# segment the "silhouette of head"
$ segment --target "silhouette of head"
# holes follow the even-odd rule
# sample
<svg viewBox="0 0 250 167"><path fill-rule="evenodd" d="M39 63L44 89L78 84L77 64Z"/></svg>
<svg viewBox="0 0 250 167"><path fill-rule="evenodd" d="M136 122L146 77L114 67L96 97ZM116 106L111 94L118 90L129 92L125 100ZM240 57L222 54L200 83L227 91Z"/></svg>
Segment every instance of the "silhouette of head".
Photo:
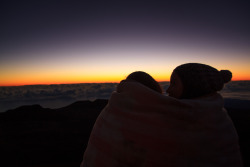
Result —
<svg viewBox="0 0 250 167"><path fill-rule="evenodd" d="M127 76L126 80L133 80L138 82L148 87L157 92L162 93L162 91L161 87L157 81L151 76L145 72L141 71L137 71L132 73L128 76Z"/></svg>
<svg viewBox="0 0 250 167"><path fill-rule="evenodd" d="M208 65L196 63L188 63L179 66L175 68L172 74L169 87L167 90L167 94L168 92L170 97L171 96L176 98L187 99L195 98L213 93L214 93L223 89L224 84L230 81L232 77L232 73L228 70L223 70L219 71L216 69Z"/></svg>

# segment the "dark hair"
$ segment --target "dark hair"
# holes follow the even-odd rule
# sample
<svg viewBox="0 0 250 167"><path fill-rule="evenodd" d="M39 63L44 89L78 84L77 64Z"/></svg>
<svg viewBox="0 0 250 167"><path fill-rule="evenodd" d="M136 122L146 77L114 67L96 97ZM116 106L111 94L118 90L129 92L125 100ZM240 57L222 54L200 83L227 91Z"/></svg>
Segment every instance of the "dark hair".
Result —
<svg viewBox="0 0 250 167"><path fill-rule="evenodd" d="M174 71L180 78L182 82L183 86L183 92L181 98L184 98L189 99L194 98L212 93L219 91L223 88L225 83L231 81L232 75L232 73L228 70L223 70L219 71L213 67L212 67L208 65L196 63L188 63L179 66L174 69Z"/></svg>
<svg viewBox="0 0 250 167"><path fill-rule="evenodd" d="M162 93L162 89L158 82L151 76L145 72L141 71L136 71L132 73L128 76L127 76L126 80L133 80L138 82L148 87L157 92Z"/></svg>

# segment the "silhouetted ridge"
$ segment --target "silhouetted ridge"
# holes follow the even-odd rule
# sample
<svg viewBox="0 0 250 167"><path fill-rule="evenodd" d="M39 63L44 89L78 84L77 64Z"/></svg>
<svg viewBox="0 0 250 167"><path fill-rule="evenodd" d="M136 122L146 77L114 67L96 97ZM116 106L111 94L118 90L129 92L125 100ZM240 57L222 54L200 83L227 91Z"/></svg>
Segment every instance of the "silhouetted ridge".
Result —
<svg viewBox="0 0 250 167"><path fill-rule="evenodd" d="M23 112L28 112L26 113L31 112L36 112L44 110L44 108L37 104L33 104L35 105L29 105L21 106L15 109L12 109L5 112L11 113L9 112L18 112L22 111Z"/></svg>
<svg viewBox="0 0 250 167"><path fill-rule="evenodd" d="M17 108L0 114L0 155L2 159L0 163L0 166L38 166L43 164L47 166L65 166L72 167L79 166L84 152L86 148L91 131L96 119L102 110L107 104L109 100L100 99L93 101L78 101L62 108L54 109L44 108L39 105L22 106ZM225 99L225 106L228 111L229 115L234 123L239 135L240 145L245 164L246 166L250 164L250 137L249 133L250 125L250 110L249 101L244 101L232 99Z"/></svg>

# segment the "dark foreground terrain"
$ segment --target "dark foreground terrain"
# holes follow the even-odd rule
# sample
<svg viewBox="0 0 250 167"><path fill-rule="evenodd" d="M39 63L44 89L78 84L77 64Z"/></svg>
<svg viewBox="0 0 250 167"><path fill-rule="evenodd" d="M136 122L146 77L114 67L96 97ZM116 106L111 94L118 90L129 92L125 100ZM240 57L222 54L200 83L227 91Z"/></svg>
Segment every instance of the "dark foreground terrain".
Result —
<svg viewBox="0 0 250 167"><path fill-rule="evenodd" d="M0 114L0 166L3 167L13 166L42 167L79 167L84 151L86 147L91 130L98 115L108 101L99 99L93 102L87 101L79 101L63 108L55 109L42 108L40 105L24 106ZM249 101L226 99L225 106L236 127L240 140L240 146L245 166L250 166L250 105Z"/></svg>

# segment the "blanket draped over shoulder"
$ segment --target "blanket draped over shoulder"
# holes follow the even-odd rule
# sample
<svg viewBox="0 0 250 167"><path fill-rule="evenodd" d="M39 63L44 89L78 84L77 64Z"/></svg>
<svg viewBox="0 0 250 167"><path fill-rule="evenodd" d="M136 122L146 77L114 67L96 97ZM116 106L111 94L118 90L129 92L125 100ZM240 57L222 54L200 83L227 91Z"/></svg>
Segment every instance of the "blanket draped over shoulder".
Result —
<svg viewBox="0 0 250 167"><path fill-rule="evenodd" d="M86 151L85 150L81 167L178 167L241 167L242 163L240 154L237 134L232 122L223 107L223 100L221 96L217 94L197 99L187 100L180 100L162 95L136 82L123 82L118 86L117 91L113 92L108 104L103 110L99 116L93 128Z"/></svg>

